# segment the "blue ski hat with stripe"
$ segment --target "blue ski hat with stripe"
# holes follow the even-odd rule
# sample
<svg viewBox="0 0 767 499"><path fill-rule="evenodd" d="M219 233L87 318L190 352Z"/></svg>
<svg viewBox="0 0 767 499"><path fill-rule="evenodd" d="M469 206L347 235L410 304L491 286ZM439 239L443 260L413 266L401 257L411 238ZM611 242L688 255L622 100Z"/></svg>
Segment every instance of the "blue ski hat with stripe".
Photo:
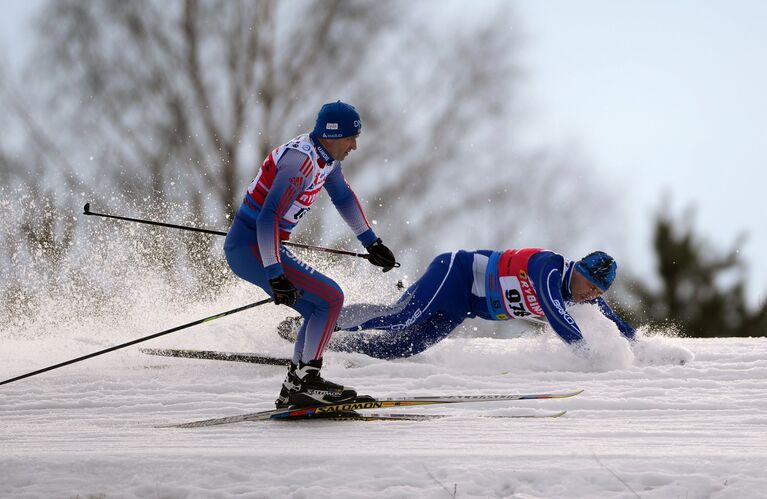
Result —
<svg viewBox="0 0 767 499"><path fill-rule="evenodd" d="M362 125L360 116L356 109L351 105L340 101L324 104L318 114L313 133L316 137L329 139L333 139L356 136L360 134Z"/></svg>
<svg viewBox="0 0 767 499"><path fill-rule="evenodd" d="M584 257L575 264L575 268L591 283L595 285L603 291L607 291L615 279L617 270L617 265L614 259L609 255L601 251L596 251Z"/></svg>

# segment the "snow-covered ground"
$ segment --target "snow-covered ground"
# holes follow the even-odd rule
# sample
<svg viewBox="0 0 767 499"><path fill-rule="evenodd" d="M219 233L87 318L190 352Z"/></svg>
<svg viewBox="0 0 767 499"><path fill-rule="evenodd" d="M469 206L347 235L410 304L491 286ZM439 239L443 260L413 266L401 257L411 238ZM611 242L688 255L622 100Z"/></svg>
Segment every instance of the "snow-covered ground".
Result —
<svg viewBox="0 0 767 499"><path fill-rule="evenodd" d="M243 497L364 497L441 498L445 497L582 498L755 498L767 496L767 339L690 339L645 335L633 349L589 312L580 313L593 347L589 358L575 357L551 332L515 339L472 338L457 336L412 359L388 362L355 355L327 353L325 376L377 396L535 392L584 388L584 393L572 399L459 405L407 410L451 414L445 419L428 421L364 422L313 421L248 423L197 429L155 428L161 424L236 414L270 408L285 371L280 367L146 356L133 347L0 387L0 497L143 497L152 498ZM68 332L41 338L14 336L4 339L1 380L153 332L122 332L113 338ZM262 312L253 311L200 326L199 330L148 342L146 346L212 348L288 355L292 347L272 332L253 333L254 321ZM526 414L567 408L568 414L558 419L492 419L483 415ZM153 321L157 331L186 321ZM276 317L285 310L268 304Z"/></svg>

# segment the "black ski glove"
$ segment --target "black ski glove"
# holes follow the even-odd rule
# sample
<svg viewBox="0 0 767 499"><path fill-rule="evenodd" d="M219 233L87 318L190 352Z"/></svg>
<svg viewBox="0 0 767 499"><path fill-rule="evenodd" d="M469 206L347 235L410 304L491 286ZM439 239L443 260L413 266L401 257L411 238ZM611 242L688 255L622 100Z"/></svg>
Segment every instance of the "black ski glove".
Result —
<svg viewBox="0 0 767 499"><path fill-rule="evenodd" d="M371 264L378 266L383 267L383 272L387 272L394 268L396 261L392 252L388 247L383 244L382 240L379 237L375 242L366 248L369 254L368 260L369 260Z"/></svg>
<svg viewBox="0 0 767 499"><path fill-rule="evenodd" d="M269 280L274 300L274 303L278 305L283 304L290 306L294 304L299 296L299 292L291 282L284 274Z"/></svg>

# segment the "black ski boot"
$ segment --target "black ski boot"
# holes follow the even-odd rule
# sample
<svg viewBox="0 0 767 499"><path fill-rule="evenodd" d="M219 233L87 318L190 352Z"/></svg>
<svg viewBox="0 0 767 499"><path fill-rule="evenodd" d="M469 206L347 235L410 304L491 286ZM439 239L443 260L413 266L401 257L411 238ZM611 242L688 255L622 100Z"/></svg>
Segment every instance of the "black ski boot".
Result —
<svg viewBox="0 0 767 499"><path fill-rule="evenodd" d="M290 391L290 400L293 406L298 407L303 407L341 403L353 400L358 396L354 389L348 388L326 380L320 376L320 372L322 365L322 358L305 363L301 362L295 372L295 376L299 379L300 387L297 391Z"/></svg>
<svg viewBox="0 0 767 499"><path fill-rule="evenodd" d="M287 409L291 404L290 397L290 393L300 390L301 384L301 380L296 375L297 365L291 362L288 367L288 372L284 381L283 382L279 396L275 401L276 409Z"/></svg>

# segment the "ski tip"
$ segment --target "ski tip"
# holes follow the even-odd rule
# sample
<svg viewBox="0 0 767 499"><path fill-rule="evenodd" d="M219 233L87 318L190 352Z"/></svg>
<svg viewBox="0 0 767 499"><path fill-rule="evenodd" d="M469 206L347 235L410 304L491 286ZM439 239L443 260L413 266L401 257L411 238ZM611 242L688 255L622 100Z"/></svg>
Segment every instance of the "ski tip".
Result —
<svg viewBox="0 0 767 499"><path fill-rule="evenodd" d="M89 202L85 204L83 208L83 214L88 215L86 214L90 214L90 204Z"/></svg>
<svg viewBox="0 0 767 499"><path fill-rule="evenodd" d="M584 392L584 389L576 389L571 391L563 393L556 393L552 394L552 398L568 398L577 396Z"/></svg>

